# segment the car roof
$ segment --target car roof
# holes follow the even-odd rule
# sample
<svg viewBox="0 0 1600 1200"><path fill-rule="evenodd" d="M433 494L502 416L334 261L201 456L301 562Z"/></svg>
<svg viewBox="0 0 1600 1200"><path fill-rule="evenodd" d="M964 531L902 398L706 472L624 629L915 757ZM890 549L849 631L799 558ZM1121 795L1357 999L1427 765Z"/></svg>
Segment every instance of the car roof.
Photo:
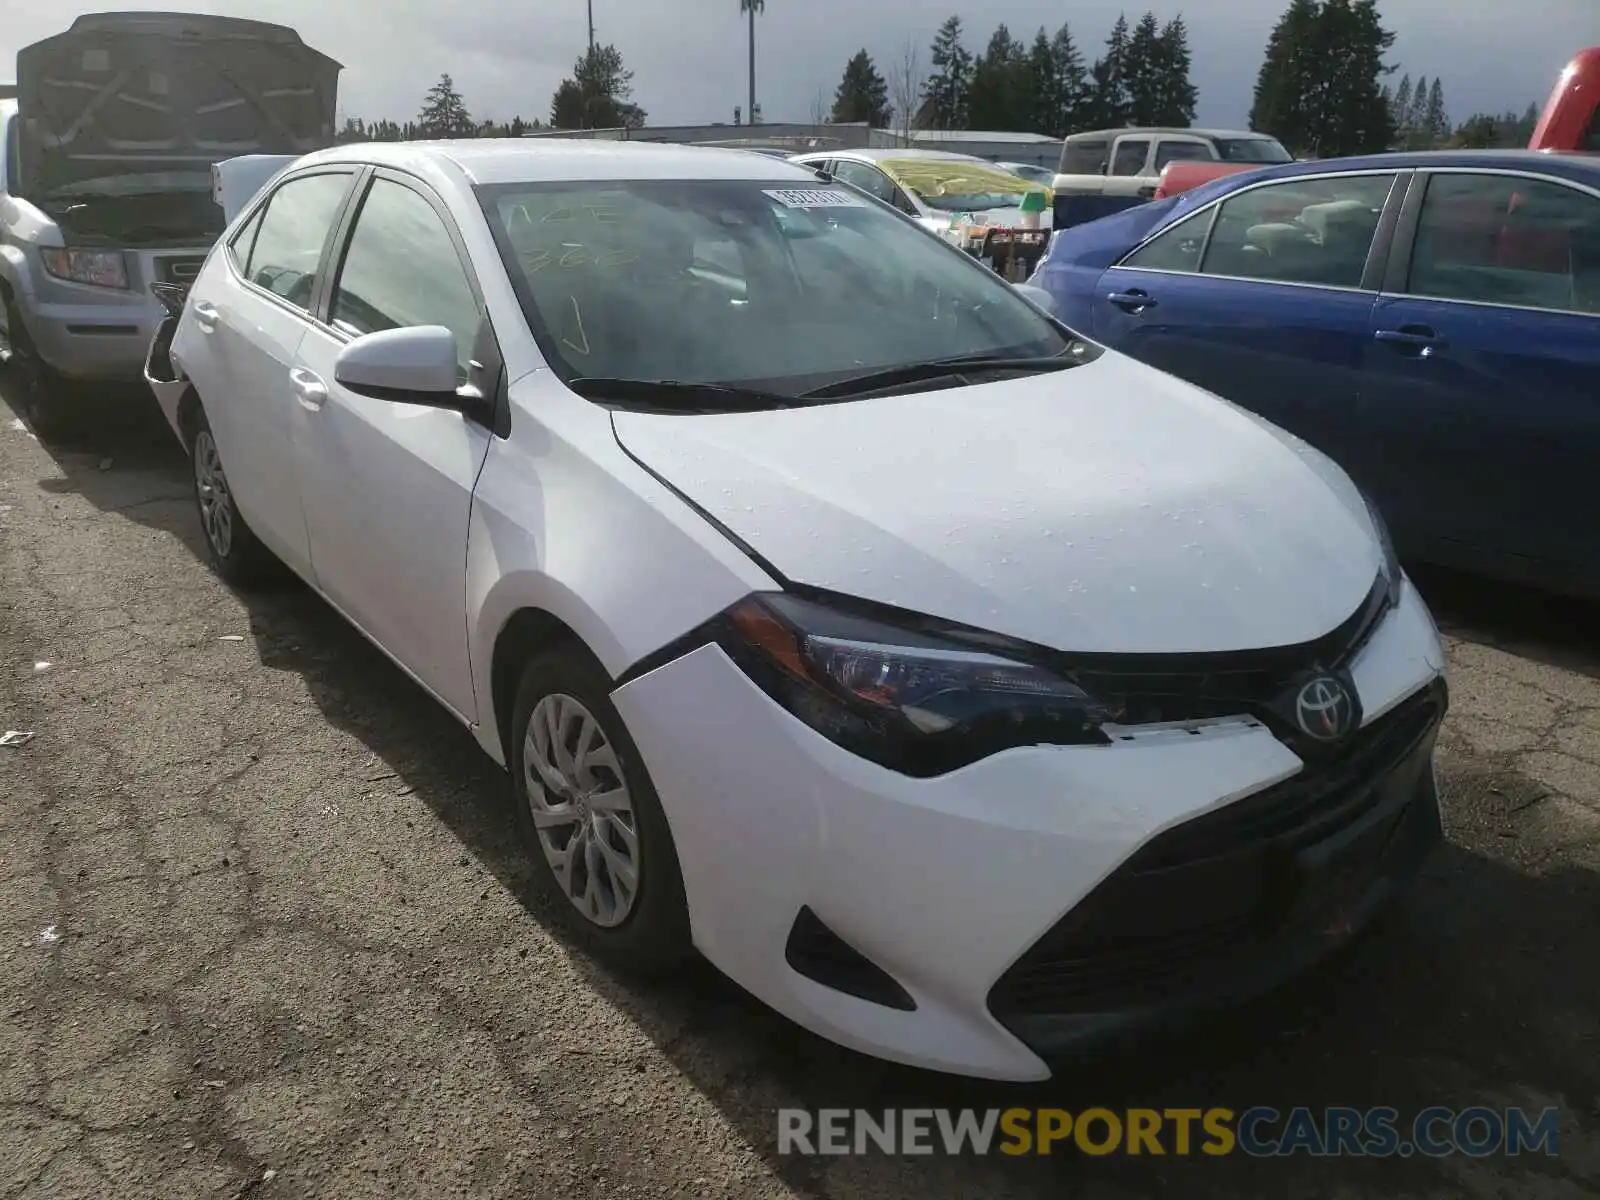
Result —
<svg viewBox="0 0 1600 1200"><path fill-rule="evenodd" d="M449 165L471 184L525 183L594 180L678 179L687 180L815 181L814 173L780 159L742 149L662 143L551 138L500 138L340 145L303 156L295 166L343 163L364 163L423 173Z"/></svg>
<svg viewBox="0 0 1600 1200"><path fill-rule="evenodd" d="M1265 182L1346 172L1453 168L1476 170L1511 170L1557 176L1600 188L1600 155L1590 153L1533 151L1524 149L1493 150L1450 150L1395 152L1362 156L1296 161L1224 175L1183 193L1170 215L1176 217L1203 206L1242 187Z"/></svg>
<svg viewBox="0 0 1600 1200"><path fill-rule="evenodd" d="M1078 132L1064 139L1069 142L1106 139L1126 135L1142 136L1147 135L1187 135L1201 138L1216 139L1271 140L1272 135L1257 131L1182 127L1124 127Z"/></svg>
<svg viewBox="0 0 1600 1200"><path fill-rule="evenodd" d="M976 156L952 152L897 147L893 148L871 148L809 152L797 157L808 160L821 158L848 159L869 162L907 159L986 162Z"/></svg>

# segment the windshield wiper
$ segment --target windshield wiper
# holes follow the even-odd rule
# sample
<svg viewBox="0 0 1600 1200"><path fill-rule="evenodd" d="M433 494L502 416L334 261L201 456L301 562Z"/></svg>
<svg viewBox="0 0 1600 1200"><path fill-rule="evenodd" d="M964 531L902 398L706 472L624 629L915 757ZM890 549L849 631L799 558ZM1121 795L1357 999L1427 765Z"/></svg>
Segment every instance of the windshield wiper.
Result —
<svg viewBox="0 0 1600 1200"><path fill-rule="evenodd" d="M631 403L686 412L747 412L793 407L796 401L794 396L729 384L710 382L695 383L672 380L652 380L611 377L579 377L569 381L567 386L580 395L592 400ZM689 403L697 399L704 403Z"/></svg>
<svg viewBox="0 0 1600 1200"><path fill-rule="evenodd" d="M1066 369L1079 365L1083 360L1075 353L1078 342L1059 355L1020 357L983 354L952 357L882 369L851 377L802 393L800 398L806 400L851 397L903 384L998 371L1037 373Z"/></svg>

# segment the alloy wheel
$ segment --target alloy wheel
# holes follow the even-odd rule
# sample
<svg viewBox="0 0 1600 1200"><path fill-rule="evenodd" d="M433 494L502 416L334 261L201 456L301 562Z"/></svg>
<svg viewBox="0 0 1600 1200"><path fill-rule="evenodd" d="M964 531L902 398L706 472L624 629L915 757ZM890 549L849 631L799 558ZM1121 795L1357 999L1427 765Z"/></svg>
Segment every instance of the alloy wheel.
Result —
<svg viewBox="0 0 1600 1200"><path fill-rule="evenodd" d="M607 929L621 924L632 911L639 892L641 866L638 823L623 771L611 741L591 711L574 696L555 692L540 699L530 714L523 750L527 802L541 847L561 890L588 921Z"/></svg>
<svg viewBox="0 0 1600 1200"><path fill-rule="evenodd" d="M209 430L201 429L196 436L194 444L194 465L197 496L203 528L214 551L221 558L227 558L233 547L233 513L231 496L214 439Z"/></svg>

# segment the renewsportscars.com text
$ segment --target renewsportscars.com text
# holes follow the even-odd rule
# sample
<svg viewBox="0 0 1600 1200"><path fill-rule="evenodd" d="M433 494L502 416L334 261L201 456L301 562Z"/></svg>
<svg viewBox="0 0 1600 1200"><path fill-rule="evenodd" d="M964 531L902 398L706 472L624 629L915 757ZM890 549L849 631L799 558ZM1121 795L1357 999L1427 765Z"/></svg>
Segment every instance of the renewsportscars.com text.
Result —
<svg viewBox="0 0 1600 1200"><path fill-rule="evenodd" d="M1054 1108L853 1110L849 1109L780 1109L777 1116L779 1154L822 1155L882 1154L897 1155L1048 1155L1052 1154L1214 1156L1410 1157L1556 1155L1559 1110L1429 1107L1406 1118L1395 1108L1299 1107L1283 1112L1272 1107L1131 1109L1090 1108L1076 1112Z"/></svg>

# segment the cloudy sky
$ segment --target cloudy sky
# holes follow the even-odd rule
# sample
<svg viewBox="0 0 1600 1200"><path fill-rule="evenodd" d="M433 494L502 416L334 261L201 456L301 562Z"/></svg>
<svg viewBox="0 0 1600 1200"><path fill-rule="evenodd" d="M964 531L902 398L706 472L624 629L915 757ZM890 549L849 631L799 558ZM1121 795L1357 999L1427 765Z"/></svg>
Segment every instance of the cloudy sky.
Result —
<svg viewBox="0 0 1600 1200"><path fill-rule="evenodd" d="M309 42L346 64L341 81L341 114L404 119L416 114L423 91L443 72L452 73L472 113L479 118L548 117L550 96L586 41L585 0L168 0L163 3L0 0L0 55L10 62L19 46L59 31L79 12L124 8L182 9L264 19L294 25ZM1458 121L1475 110L1519 109L1545 99L1560 70L1578 48L1600 43L1600 0L1380 0L1386 24L1399 35L1390 59L1414 75L1443 76L1447 106ZM593 0L598 40L616 43L635 76L635 97L656 124L730 120L733 108L745 102L747 41L736 0ZM809 121L820 89L830 97L848 57L864 46L888 76L910 38L927 70L927 47L938 24L954 10L953 0L770 0L758 24L758 95L766 120ZM1135 16L1149 6L1163 19L1183 11L1190 28L1201 125L1242 125L1266 38L1287 0L1149 0L1128 7L1113 0L989 0L968 10L969 46L979 50L1000 21L1024 37L1068 19L1088 58L1097 50L1120 10Z"/></svg>

